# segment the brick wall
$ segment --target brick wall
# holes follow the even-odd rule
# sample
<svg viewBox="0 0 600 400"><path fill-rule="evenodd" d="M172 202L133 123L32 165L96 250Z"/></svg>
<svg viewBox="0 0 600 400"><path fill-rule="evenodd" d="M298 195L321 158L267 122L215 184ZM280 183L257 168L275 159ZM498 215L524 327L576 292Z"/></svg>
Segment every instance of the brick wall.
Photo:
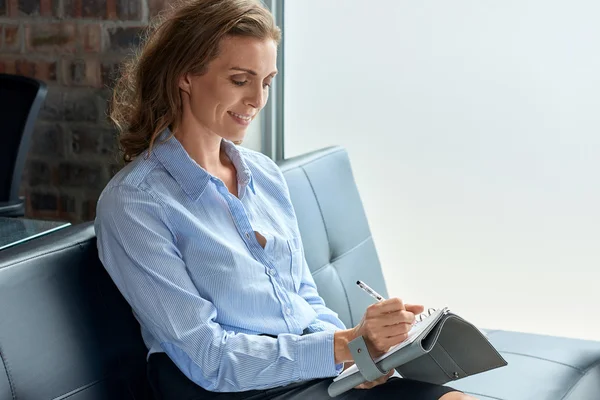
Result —
<svg viewBox="0 0 600 400"><path fill-rule="evenodd" d="M95 206L99 193L118 168L115 131L107 121L106 112L111 83L119 64L131 51L148 20L162 9L169 0L0 0L0 72L31 76L48 83L48 95L37 122L21 186L21 192L27 199L26 216L34 218L64 220L78 222L94 219Z"/></svg>

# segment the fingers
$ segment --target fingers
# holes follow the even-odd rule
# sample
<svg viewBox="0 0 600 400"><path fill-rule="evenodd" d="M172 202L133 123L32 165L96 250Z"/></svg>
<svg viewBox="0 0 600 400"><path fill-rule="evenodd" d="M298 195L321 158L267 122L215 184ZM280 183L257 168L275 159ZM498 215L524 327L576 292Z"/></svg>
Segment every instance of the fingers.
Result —
<svg viewBox="0 0 600 400"><path fill-rule="evenodd" d="M368 381L355 387L357 389L369 389L382 384L386 382L394 373L394 369L392 369L385 375L381 377L374 381Z"/></svg>
<svg viewBox="0 0 600 400"><path fill-rule="evenodd" d="M366 319L363 324L364 332L371 338L376 335L384 338L388 338L406 333L412 328L416 319L413 313L406 311L399 311L387 314L378 318L375 317Z"/></svg>
<svg viewBox="0 0 600 400"><path fill-rule="evenodd" d="M415 320L415 314L411 312L407 311L398 311L391 313L387 314L385 319L383 321L382 326L386 327L387 326L393 326L401 324L405 324L412 325Z"/></svg>
<svg viewBox="0 0 600 400"><path fill-rule="evenodd" d="M371 305L368 308L371 312L380 314L381 313L387 313L399 311L404 310L417 314L424 312L424 305L405 304L401 299L397 298L391 298Z"/></svg>
<svg viewBox="0 0 600 400"><path fill-rule="evenodd" d="M367 346L372 357L378 356L386 352L393 346L404 341L408 337L408 333L415 322L415 314L423 312L423 306L419 305L408 305L408 310L402 300L398 298L391 298L369 306L362 320L356 328L356 336L363 336L367 342Z"/></svg>
<svg viewBox="0 0 600 400"><path fill-rule="evenodd" d="M367 312L371 311L371 312L379 314L394 312L398 311L405 310L404 304L401 299L397 298L391 298L371 305L367 308Z"/></svg>
<svg viewBox="0 0 600 400"><path fill-rule="evenodd" d="M415 321L415 316L413 313L406 311L396 311L398 312L389 313L383 316L367 318L364 323L364 327L367 333L372 333L377 332L385 336L392 336L400 333L404 333L409 331Z"/></svg>
<svg viewBox="0 0 600 400"><path fill-rule="evenodd" d="M424 306L422 305L405 304L405 308L407 312L408 311L416 315L424 312Z"/></svg>
<svg viewBox="0 0 600 400"><path fill-rule="evenodd" d="M374 333L368 336L368 346L375 354L370 354L373 356L378 356L386 352L393 346L404 341L408 337L408 333L402 333L395 332L388 334Z"/></svg>

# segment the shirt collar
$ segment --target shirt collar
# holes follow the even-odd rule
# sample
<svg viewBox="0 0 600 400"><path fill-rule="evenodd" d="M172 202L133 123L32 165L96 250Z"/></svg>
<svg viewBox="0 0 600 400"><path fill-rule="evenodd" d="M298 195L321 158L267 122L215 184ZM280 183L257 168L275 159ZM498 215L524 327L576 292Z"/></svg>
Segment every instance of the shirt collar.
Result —
<svg viewBox="0 0 600 400"><path fill-rule="evenodd" d="M168 127L157 139L153 151L160 163L164 166L167 171L178 183L190 198L197 201L203 193L211 179L217 179L193 160L177 139L172 134ZM222 139L221 146L236 168L238 185L241 187L241 192L237 194L242 197L246 187L250 187L253 193L255 193L254 183L252 175L240 151L235 144L228 140Z"/></svg>

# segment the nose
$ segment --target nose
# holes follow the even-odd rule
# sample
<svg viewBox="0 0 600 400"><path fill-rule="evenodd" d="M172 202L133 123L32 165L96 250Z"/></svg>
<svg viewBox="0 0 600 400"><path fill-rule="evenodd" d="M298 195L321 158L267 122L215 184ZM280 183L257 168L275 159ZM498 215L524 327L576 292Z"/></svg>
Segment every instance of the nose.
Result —
<svg viewBox="0 0 600 400"><path fill-rule="evenodd" d="M263 108L267 100L268 96L268 92L262 86L257 88L252 88L252 92L248 94L248 96L246 100L246 104L258 110Z"/></svg>

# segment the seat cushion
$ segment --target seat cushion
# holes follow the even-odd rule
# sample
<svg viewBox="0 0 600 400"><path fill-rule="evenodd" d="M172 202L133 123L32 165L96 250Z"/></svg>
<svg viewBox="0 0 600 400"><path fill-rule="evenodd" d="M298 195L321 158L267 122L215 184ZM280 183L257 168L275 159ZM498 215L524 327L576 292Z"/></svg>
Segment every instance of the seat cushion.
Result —
<svg viewBox="0 0 600 400"><path fill-rule="evenodd" d="M600 398L600 342L504 331L488 331L488 339L508 362L508 366L452 382L447 385L476 396L481 399L508 400L590 400Z"/></svg>

